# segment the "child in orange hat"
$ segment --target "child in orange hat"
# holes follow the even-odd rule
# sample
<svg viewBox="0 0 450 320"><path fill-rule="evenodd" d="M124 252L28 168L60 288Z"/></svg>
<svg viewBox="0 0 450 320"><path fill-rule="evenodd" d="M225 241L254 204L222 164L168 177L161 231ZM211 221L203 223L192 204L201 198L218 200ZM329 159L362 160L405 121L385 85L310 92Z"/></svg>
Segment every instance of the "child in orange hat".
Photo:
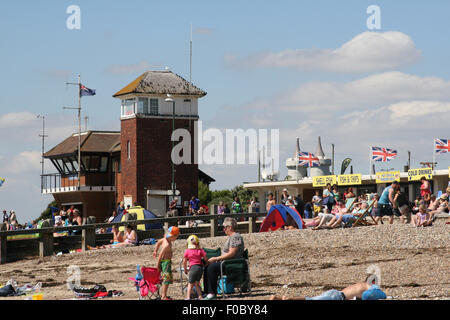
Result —
<svg viewBox="0 0 450 320"><path fill-rule="evenodd" d="M153 257L156 257L158 251L161 246L161 250L158 256L157 268L161 275L161 284L162 291L161 300L171 300L167 295L169 285L173 283L172 267L172 258L173 254L172 249L172 244L177 238L179 234L179 227L173 226L169 228L167 233L164 238L159 240L157 244L153 253Z"/></svg>

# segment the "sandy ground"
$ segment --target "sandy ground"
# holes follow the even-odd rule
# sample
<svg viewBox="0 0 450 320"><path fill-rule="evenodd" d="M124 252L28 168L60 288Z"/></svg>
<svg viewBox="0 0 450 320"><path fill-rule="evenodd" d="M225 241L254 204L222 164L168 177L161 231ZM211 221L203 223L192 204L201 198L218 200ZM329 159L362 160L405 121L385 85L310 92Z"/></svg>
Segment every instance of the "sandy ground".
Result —
<svg viewBox="0 0 450 320"><path fill-rule="evenodd" d="M445 219L438 219L433 227L423 228L415 228L410 225L400 225L397 221L392 225L382 225L349 229L323 230L303 230L281 231L266 233L243 234L245 245L249 249L252 286L252 294L248 296L233 296L232 299L268 299L271 294L300 295L315 295L332 288L341 289L356 282L364 281L369 266L375 266L380 272L381 286L387 294L395 299L450 299L450 225L445 225ZM89 288L97 283L103 285L109 290L122 290L126 295L108 299L137 299L138 295L133 284L128 278L136 275L136 264L147 266L156 266L156 260L151 257L154 246L139 246L141 247L108 249L50 257L43 259L30 259L7 264L0 266L0 283L4 284L12 277L20 284L42 282L44 299L74 299L74 295L67 287L68 267L74 265L81 269L81 284ZM186 245L185 240L177 240L174 245L174 269L177 269ZM183 299L179 282L180 272L174 271L175 282L169 289L169 296L178 299ZM203 247L215 248L224 243L225 237L200 239ZM23 300L24 296L11 298Z"/></svg>

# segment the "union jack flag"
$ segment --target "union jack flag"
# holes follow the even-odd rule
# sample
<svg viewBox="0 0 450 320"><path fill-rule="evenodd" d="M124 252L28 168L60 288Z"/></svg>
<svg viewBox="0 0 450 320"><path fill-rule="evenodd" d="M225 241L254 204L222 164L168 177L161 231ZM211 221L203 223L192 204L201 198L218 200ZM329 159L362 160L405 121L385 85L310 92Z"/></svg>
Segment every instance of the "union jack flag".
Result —
<svg viewBox="0 0 450 320"><path fill-rule="evenodd" d="M298 154L299 160L299 164L300 166L313 167L318 167L320 164L319 158L314 155L314 154L307 152L299 152Z"/></svg>
<svg viewBox="0 0 450 320"><path fill-rule="evenodd" d="M450 152L450 148L449 141L448 139L435 139L435 153L437 154L441 154L445 153Z"/></svg>
<svg viewBox="0 0 450 320"><path fill-rule="evenodd" d="M388 162L389 161L395 158L398 154L396 150L394 150L386 148L376 147L372 147L372 161Z"/></svg>
<svg viewBox="0 0 450 320"><path fill-rule="evenodd" d="M81 84L80 87L80 97L85 96L92 96L96 95L96 90L92 89L90 89Z"/></svg>

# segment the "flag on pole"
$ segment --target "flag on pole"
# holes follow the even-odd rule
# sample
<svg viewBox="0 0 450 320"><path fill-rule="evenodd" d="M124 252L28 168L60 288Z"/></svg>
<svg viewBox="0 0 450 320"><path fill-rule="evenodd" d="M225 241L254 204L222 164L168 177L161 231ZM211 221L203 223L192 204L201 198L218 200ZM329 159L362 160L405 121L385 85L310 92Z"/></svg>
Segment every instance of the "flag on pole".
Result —
<svg viewBox="0 0 450 320"><path fill-rule="evenodd" d="M449 141L448 139L434 139L435 143L435 154L441 154L445 153L450 152L450 148Z"/></svg>
<svg viewBox="0 0 450 320"><path fill-rule="evenodd" d="M385 162L392 160L398 156L397 150L395 150L386 148L376 147L372 147L372 161Z"/></svg>
<svg viewBox="0 0 450 320"><path fill-rule="evenodd" d="M298 160L298 165L302 166L311 167L317 167L320 165L320 161L318 157L317 158L314 154L307 152L299 152L298 154L299 162Z"/></svg>
<svg viewBox="0 0 450 320"><path fill-rule="evenodd" d="M90 89L81 84L80 85L80 97L85 96L92 96L96 95L96 90L92 89Z"/></svg>
<svg viewBox="0 0 450 320"><path fill-rule="evenodd" d="M5 181L5 179L0 177L0 188L2 186Z"/></svg>

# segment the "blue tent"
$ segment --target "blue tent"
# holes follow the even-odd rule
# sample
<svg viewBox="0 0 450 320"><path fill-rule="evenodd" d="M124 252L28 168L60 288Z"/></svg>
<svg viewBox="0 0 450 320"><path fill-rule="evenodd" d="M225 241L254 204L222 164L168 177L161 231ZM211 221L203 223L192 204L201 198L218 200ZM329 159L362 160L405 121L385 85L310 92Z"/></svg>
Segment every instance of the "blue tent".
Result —
<svg viewBox="0 0 450 320"><path fill-rule="evenodd" d="M139 207L133 207L128 210L128 212L132 213L136 213L137 217L137 220L151 219L158 218L155 214L143 208L138 206ZM138 230L162 229L163 225L160 223L148 223L144 225L138 225L137 231ZM125 217L123 213L121 213L114 218L111 223L112 224L125 221ZM110 227L107 231L107 232L111 232L111 228Z"/></svg>
<svg viewBox="0 0 450 320"><path fill-rule="evenodd" d="M299 229L303 229L304 225L303 221L300 215L297 210L287 206L283 205L275 205L271 207L260 228L260 232L266 232L270 230L273 231L277 230L281 228L287 223L288 215L293 218L297 225Z"/></svg>

